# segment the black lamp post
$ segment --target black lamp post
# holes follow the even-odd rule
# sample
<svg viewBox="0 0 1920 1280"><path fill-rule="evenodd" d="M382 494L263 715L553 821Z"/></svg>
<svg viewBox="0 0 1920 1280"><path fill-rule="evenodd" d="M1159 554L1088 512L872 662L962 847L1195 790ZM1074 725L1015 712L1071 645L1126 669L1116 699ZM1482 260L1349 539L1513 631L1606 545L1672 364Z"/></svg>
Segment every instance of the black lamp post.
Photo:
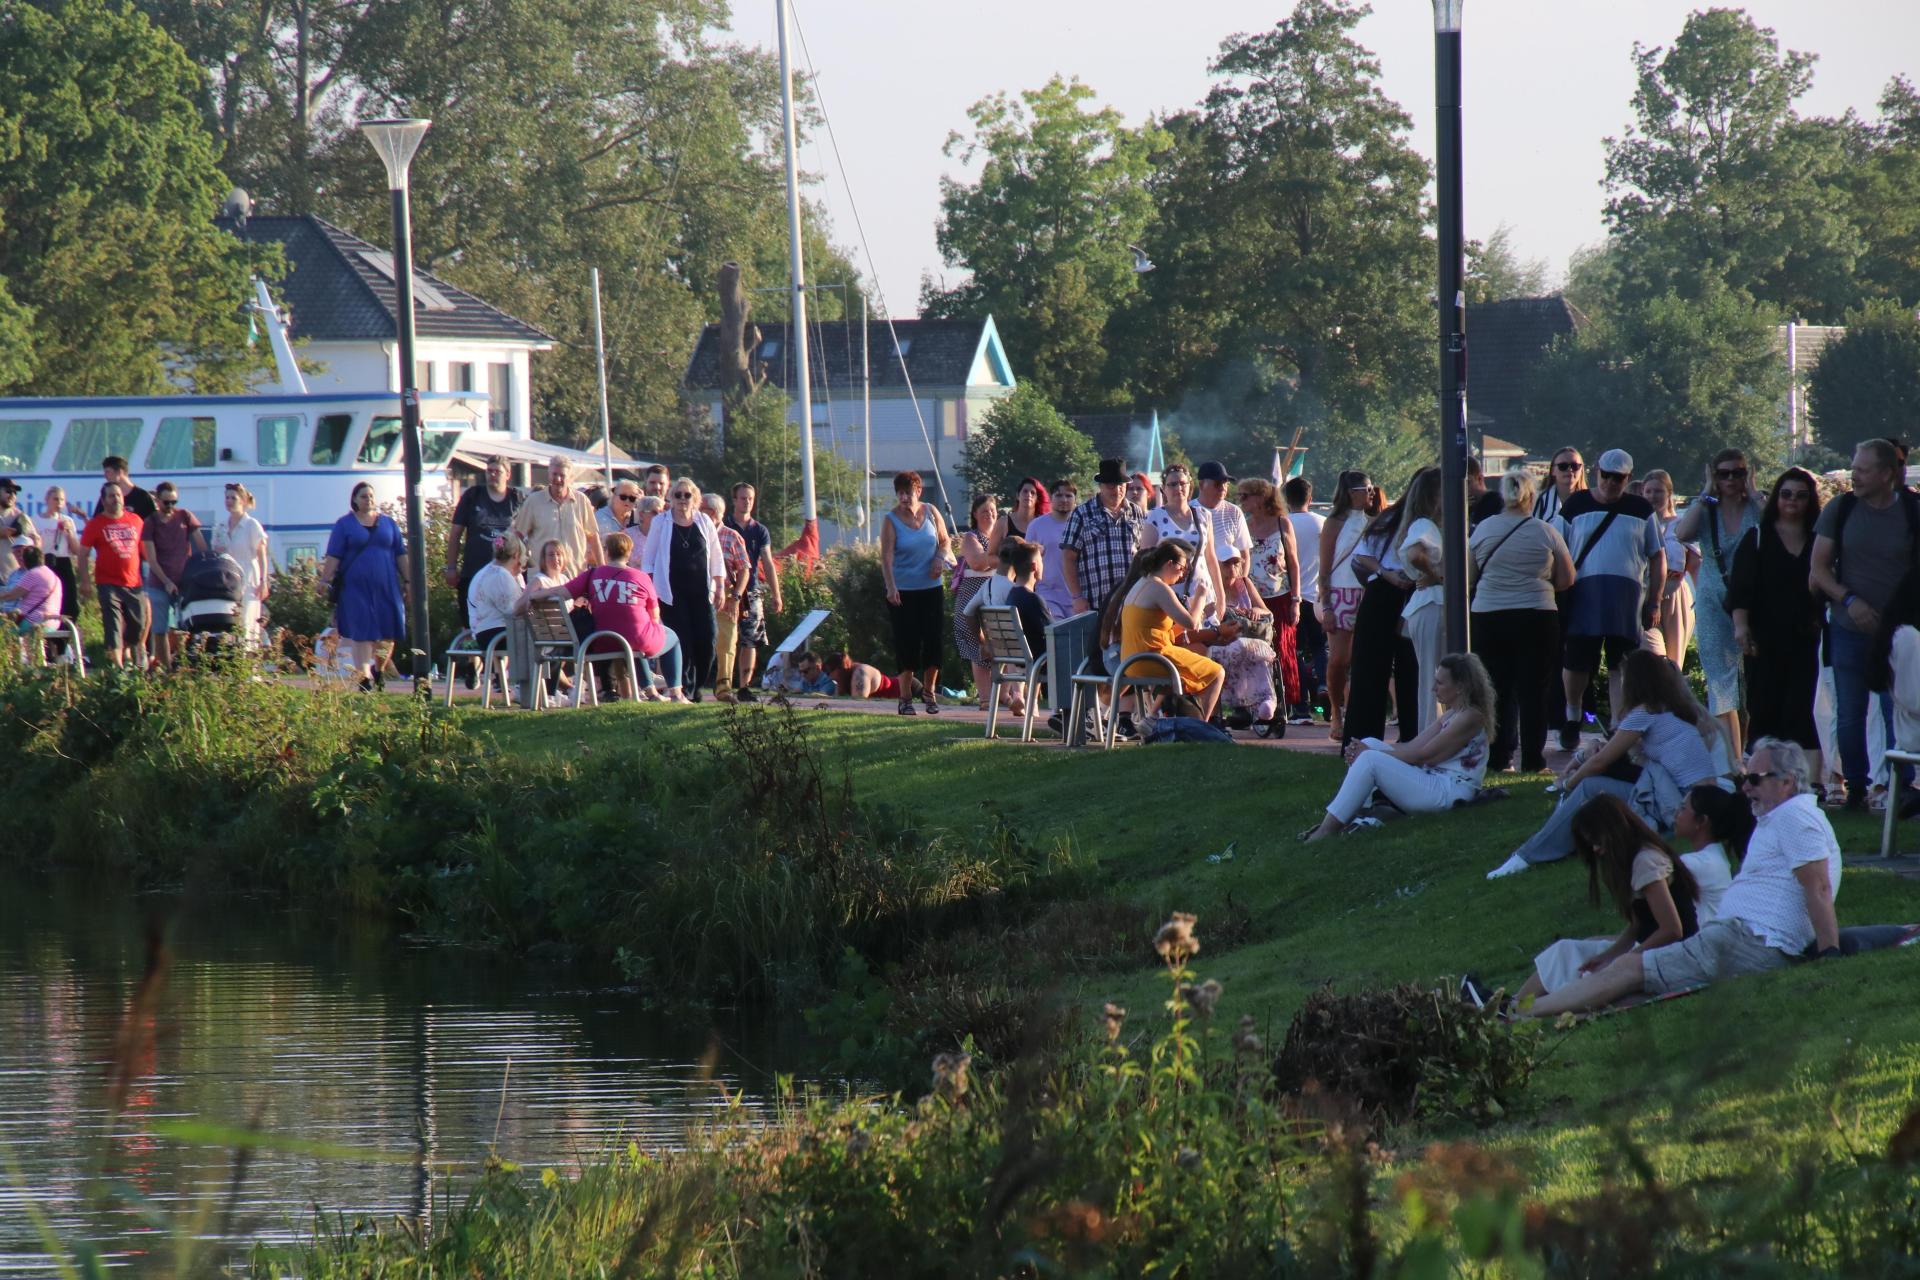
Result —
<svg viewBox="0 0 1920 1280"><path fill-rule="evenodd" d="M382 158L390 186L393 228L393 276L396 286L399 376L402 405L402 438L406 488L407 537L409 550L408 617L413 679L416 694L424 694L428 685L430 634L428 620L426 549L422 500L423 454L420 405L415 379L415 340L408 176L410 163L431 123L428 119L400 118L365 121L359 127Z"/></svg>
<svg viewBox="0 0 1920 1280"><path fill-rule="evenodd" d="M1443 495L1441 527L1446 578L1443 591L1447 651L1467 652L1469 644L1467 518L1466 484L1468 451L1466 412L1467 355L1464 318L1462 200L1461 19L1464 0L1433 0L1436 39L1438 296L1440 348L1439 440Z"/></svg>

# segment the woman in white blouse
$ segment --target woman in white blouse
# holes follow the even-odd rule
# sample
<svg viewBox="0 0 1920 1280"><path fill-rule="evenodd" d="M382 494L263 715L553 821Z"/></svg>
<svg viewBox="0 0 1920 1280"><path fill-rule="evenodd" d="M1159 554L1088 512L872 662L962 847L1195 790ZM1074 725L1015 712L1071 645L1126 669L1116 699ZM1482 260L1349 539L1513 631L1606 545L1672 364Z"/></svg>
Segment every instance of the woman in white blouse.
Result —
<svg viewBox="0 0 1920 1280"><path fill-rule="evenodd" d="M267 537L261 524L251 513L255 505L255 498L241 483L228 483L225 487L225 518L217 522L212 531L212 550L216 555L225 554L237 562L245 574L240 615L242 633L249 643L258 642L262 605L269 595L271 572Z"/></svg>

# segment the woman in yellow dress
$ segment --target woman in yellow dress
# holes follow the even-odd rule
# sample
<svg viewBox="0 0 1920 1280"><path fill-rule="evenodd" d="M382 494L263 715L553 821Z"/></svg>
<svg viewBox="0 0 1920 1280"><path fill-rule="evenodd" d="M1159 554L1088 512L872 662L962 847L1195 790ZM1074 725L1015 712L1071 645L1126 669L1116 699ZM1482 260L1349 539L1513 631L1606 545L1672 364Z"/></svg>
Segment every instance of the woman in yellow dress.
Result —
<svg viewBox="0 0 1920 1280"><path fill-rule="evenodd" d="M1180 674L1183 692L1197 699L1203 719L1212 717L1224 685L1224 669L1220 663L1179 644L1181 631L1197 628L1197 621L1176 596L1173 586L1184 578L1192 552L1179 539L1168 539L1143 552L1135 570L1139 576L1122 595L1120 626L1121 656L1144 652L1164 655ZM1152 674L1154 667L1138 662L1127 674Z"/></svg>

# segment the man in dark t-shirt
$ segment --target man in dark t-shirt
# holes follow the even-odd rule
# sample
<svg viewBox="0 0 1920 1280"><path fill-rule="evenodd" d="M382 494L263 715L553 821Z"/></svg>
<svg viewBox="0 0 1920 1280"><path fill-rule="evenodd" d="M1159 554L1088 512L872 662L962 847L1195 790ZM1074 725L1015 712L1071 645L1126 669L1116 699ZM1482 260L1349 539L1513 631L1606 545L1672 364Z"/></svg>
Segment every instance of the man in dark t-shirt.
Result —
<svg viewBox="0 0 1920 1280"><path fill-rule="evenodd" d="M753 485L740 481L732 490L732 510L724 525L740 534L746 545L748 564L746 588L740 607L737 634L735 691L742 701L754 701L752 683L757 657L757 648L769 642L764 614L766 597L770 592L774 613L782 612L783 604L777 566L770 546L772 536L767 527L752 516L758 494Z"/></svg>
<svg viewBox="0 0 1920 1280"><path fill-rule="evenodd" d="M467 617L468 594L474 577L493 560L496 546L506 535L525 495L508 485L509 469L506 459L494 456L487 461L485 484L467 487L455 504L447 546L446 581L458 590L461 622Z"/></svg>
<svg viewBox="0 0 1920 1280"><path fill-rule="evenodd" d="M127 460L119 456L108 456L102 460L103 478L105 482L114 484L122 491L124 510L145 520L153 517L157 512L157 505L152 494L131 482Z"/></svg>

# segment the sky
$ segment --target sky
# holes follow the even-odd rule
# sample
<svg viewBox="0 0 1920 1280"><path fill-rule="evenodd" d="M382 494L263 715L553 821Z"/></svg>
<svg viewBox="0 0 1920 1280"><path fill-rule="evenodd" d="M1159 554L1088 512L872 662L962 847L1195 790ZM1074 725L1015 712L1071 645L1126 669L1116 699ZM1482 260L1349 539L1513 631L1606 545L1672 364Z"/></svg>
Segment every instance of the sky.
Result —
<svg viewBox="0 0 1920 1280"><path fill-rule="evenodd" d="M1206 66L1228 36L1270 28L1291 9L1285 0L981 0L934 6L887 0L794 0L794 9L838 145L838 164L823 129L802 151L801 167L823 178L811 193L831 214L834 236L876 280L892 315L914 314L923 271L955 281L962 273L941 263L935 241L940 177L969 175L942 150L949 132L967 128L967 107L984 96L1038 87L1056 73L1081 79L1131 123L1196 104L1209 88ZM1668 45L1697 5L1664 0L1466 0L1463 28L1465 230L1481 240L1505 222L1519 257L1544 259L1557 282L1574 250L1603 238L1604 137L1623 133L1631 118L1633 44ZM1813 90L1798 103L1803 114L1873 113L1880 92L1896 72L1920 80L1920 0L1754 0L1742 7L1790 49L1818 53ZM1431 160L1435 141L1431 0L1378 0L1354 36L1380 58L1384 92L1414 117L1413 145ZM743 43L775 47L774 0L734 0L733 35Z"/></svg>

